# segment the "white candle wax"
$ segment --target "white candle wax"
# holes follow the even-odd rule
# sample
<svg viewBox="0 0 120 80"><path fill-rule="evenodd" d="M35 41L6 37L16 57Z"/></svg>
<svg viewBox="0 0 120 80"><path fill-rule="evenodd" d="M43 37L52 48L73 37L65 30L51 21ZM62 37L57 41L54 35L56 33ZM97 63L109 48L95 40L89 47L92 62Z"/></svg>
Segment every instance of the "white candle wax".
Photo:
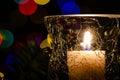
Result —
<svg viewBox="0 0 120 80"><path fill-rule="evenodd" d="M105 68L105 51L100 51L96 50L98 51L68 51L67 54L67 63L69 70L69 80L105 80L104 76Z"/></svg>

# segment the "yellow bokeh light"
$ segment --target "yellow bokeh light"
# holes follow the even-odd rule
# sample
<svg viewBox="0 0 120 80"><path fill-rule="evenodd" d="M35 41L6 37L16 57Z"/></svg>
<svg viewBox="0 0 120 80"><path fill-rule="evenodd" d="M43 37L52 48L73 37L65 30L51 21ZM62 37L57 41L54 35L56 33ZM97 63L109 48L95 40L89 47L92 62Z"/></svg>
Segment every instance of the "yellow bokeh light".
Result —
<svg viewBox="0 0 120 80"><path fill-rule="evenodd" d="M37 4L42 5L43 5L47 4L50 0L34 0Z"/></svg>
<svg viewBox="0 0 120 80"><path fill-rule="evenodd" d="M4 76L4 75L1 71L0 73L0 77L3 78Z"/></svg>

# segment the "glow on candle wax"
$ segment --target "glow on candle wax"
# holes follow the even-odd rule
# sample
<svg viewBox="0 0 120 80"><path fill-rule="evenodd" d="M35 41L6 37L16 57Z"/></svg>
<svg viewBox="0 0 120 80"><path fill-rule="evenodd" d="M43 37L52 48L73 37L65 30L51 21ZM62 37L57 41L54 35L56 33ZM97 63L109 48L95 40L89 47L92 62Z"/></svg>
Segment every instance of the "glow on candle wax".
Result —
<svg viewBox="0 0 120 80"><path fill-rule="evenodd" d="M80 50L82 51L68 51L67 55L68 57L67 61L69 70L69 80L104 80L105 66L105 55L104 57L105 51L99 51L101 50L94 51L90 50L92 51L86 51Z"/></svg>

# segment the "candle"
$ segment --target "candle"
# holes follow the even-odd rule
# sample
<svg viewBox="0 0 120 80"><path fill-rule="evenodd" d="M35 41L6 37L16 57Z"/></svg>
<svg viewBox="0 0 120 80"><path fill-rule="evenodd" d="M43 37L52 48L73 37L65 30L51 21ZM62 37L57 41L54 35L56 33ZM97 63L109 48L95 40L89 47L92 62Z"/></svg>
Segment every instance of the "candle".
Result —
<svg viewBox="0 0 120 80"><path fill-rule="evenodd" d="M67 54L68 57L67 62L69 70L69 80L106 80L104 79L105 67L105 51L101 50L96 50L94 51L90 50L91 44L91 40L92 36L91 36L89 31L88 31L86 32L85 33L84 38L82 43L80 44L83 46L83 50L77 51L68 51Z"/></svg>

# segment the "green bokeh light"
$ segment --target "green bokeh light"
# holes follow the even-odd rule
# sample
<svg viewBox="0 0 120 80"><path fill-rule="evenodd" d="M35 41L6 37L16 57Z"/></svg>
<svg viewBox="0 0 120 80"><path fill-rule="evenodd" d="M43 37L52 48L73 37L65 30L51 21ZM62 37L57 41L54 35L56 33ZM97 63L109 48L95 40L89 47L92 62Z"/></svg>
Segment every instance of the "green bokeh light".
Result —
<svg viewBox="0 0 120 80"><path fill-rule="evenodd" d="M2 29L4 30L0 30L1 35L2 33L3 38L2 42L0 46L2 48L8 48L12 45L14 41L14 37L11 31L10 31L6 29Z"/></svg>

